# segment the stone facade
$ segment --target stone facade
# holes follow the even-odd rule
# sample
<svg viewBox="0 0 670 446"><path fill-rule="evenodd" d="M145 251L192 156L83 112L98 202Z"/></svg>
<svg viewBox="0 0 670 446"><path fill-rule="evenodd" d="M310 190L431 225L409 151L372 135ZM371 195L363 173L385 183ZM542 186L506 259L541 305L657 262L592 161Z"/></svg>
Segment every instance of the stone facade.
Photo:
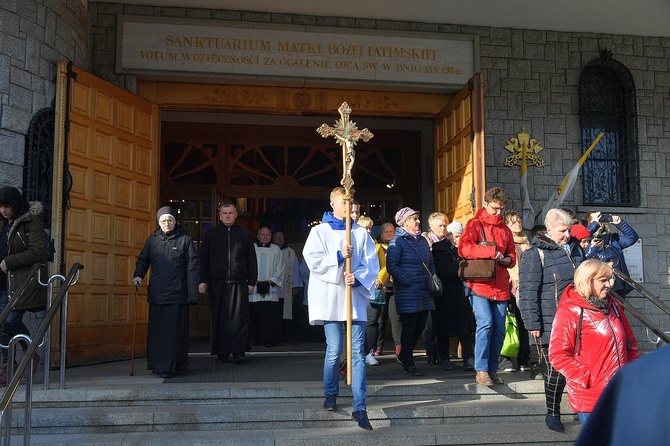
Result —
<svg viewBox="0 0 670 446"><path fill-rule="evenodd" d="M7 44L0 44L0 95L2 99L2 145L11 149L2 151L0 162L12 166L12 174L0 173L1 182L19 180L23 146L22 138L32 113L51 101L53 94L53 68L56 57L67 57L101 77L130 91L134 90L134 77L115 73L116 19L119 14L300 25L421 33L425 32L477 35L480 43L480 64L485 84L485 125L487 152L487 186L499 185L507 189L513 200L511 207L519 207L518 168L505 167L502 162L509 153L504 148L505 142L524 128L544 145L545 168L529 168L529 182L532 203L538 211L580 156L578 114L578 80L584 65L598 57L601 49L610 50L613 58L628 68L635 81L637 100L641 206L634 208L605 208L605 212L619 214L637 230L643 239L645 285L651 292L662 297L670 290L670 179L666 178L670 146L670 38L529 30L347 18L200 9L153 7L90 2L88 14L92 31L91 51L79 14L61 3L56 12L42 5L47 1L13 0L10 7L0 6L2 29L0 33L0 43L9 42L20 49L10 51ZM639 299L631 297L633 304L644 307L651 320L663 327L670 327L670 319ZM564 204L576 209L580 215L586 210L582 205L580 181ZM66 24L70 31L68 36L59 36L52 30L56 22ZM27 32L36 16L41 32ZM37 53L41 62L34 64L30 53Z"/></svg>
<svg viewBox="0 0 670 446"><path fill-rule="evenodd" d="M0 4L0 148L0 184L22 186L26 134L33 115L43 108L53 106L55 91L56 62L58 58L69 60L86 69L91 69L91 40L89 36L89 22L86 9L81 0L68 1L30 0L3 0Z"/></svg>

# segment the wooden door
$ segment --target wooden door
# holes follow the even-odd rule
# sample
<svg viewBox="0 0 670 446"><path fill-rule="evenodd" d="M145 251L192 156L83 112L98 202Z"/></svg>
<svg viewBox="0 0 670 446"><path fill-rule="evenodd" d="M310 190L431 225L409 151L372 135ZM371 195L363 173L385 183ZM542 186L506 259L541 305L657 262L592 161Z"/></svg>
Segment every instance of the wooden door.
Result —
<svg viewBox="0 0 670 446"><path fill-rule="evenodd" d="M75 261L84 265L79 282L71 288L69 295L67 325L67 365L82 364L130 357L134 317L137 317L136 356L143 356L145 351L147 315L146 286L141 287L137 301L131 281L136 259L149 234L156 229L156 212L158 193L158 166L159 110L157 106L63 61L59 61L57 87L57 119L54 196L59 196L59 179L67 176L65 165L69 166L72 183L69 195L69 209L65 210L62 202L53 208L54 221L59 229L57 260L67 270ZM69 112L69 131L58 123L65 123L66 107ZM67 92L68 72L70 76L69 96Z"/></svg>
<svg viewBox="0 0 670 446"><path fill-rule="evenodd" d="M435 124L435 210L447 214L451 222L457 220L464 224L482 204L485 191L485 158L484 135L483 84L481 73L477 73L469 82L436 117Z"/></svg>

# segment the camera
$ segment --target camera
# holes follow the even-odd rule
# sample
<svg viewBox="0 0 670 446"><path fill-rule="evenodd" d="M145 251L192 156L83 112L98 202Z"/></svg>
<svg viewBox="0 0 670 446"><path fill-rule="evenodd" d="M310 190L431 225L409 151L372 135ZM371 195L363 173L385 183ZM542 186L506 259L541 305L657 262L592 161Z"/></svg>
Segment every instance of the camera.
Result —
<svg viewBox="0 0 670 446"><path fill-rule="evenodd" d="M610 222L612 222L612 215L608 214L602 214L599 219L598 221L601 223Z"/></svg>

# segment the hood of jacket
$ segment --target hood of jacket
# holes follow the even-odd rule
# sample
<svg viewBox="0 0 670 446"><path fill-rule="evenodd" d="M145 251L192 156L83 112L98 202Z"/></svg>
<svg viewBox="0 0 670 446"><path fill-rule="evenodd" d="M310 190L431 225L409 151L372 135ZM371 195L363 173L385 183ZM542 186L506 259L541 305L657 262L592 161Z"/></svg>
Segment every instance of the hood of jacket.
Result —
<svg viewBox="0 0 670 446"><path fill-rule="evenodd" d="M8 234L8 238L11 238L12 234L17 228L19 223L30 220L34 217L39 217L43 213L44 207L42 203L38 201L31 201L33 202L26 203L22 209L21 215L14 220L12 225L9 230ZM7 224L7 220L5 218L4 223Z"/></svg>

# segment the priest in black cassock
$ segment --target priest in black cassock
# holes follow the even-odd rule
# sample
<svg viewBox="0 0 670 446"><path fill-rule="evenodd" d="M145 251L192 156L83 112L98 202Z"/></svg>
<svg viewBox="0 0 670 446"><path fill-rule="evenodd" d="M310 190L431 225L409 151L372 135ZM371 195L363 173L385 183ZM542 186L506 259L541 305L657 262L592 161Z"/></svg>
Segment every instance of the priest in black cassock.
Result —
<svg viewBox="0 0 670 446"><path fill-rule="evenodd" d="M211 354L217 356L219 362L226 363L232 353L234 364L246 364L245 352L247 348L249 331L249 295L253 293L258 277L257 257L251 234L247 229L235 224L237 213L235 205L231 202L224 202L219 207L219 218L222 224L205 232L199 251L200 273L199 293L204 294L209 293L212 337L211 344Z"/></svg>

